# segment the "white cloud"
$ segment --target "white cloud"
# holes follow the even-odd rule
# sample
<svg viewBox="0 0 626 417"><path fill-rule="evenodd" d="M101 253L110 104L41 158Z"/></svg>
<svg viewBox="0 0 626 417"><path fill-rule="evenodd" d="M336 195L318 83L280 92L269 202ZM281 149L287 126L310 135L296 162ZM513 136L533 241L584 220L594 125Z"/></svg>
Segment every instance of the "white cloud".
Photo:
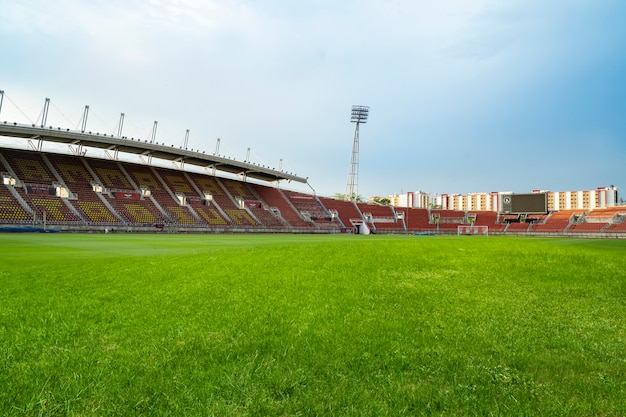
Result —
<svg viewBox="0 0 626 417"><path fill-rule="evenodd" d="M354 126L348 122L351 104L371 105L371 118L363 130L364 179L373 168L365 166L369 152L388 182L400 177L418 188L428 188L426 171L443 170L435 177L460 188L428 191L459 192L464 177L444 172L476 169L475 178L486 178L479 167L457 159L447 165L430 157L433 149L467 149L468 141L497 154L498 144L512 139L534 143L536 137L566 140L574 123L578 131L594 131L580 120L599 123L596 109L620 94L617 82L612 94L606 85L618 79L617 69L624 68L625 27L619 20L621 6L616 2L565 2L465 0L308 0L292 2L274 0L97 0L19 1L0 0L0 41L4 57L0 72L1 87L14 99L30 103L27 111L37 113L48 95L76 124L86 103L104 122L114 125L121 111L127 112L127 132L149 133L154 120L158 120L161 139L178 143L189 127L191 147L213 150L217 136L240 158L249 146L262 159L275 162L282 158L298 172L325 186L325 193L344 190ZM602 123L608 125L624 105L614 100L603 109ZM619 137L620 132L614 130L605 137ZM555 164L563 164L554 153Z"/></svg>

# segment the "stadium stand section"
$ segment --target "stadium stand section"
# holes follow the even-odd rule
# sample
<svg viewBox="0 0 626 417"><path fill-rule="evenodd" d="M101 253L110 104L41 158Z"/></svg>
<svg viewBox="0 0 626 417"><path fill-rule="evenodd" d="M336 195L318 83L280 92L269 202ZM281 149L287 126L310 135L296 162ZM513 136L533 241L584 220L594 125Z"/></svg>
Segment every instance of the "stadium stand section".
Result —
<svg viewBox="0 0 626 417"><path fill-rule="evenodd" d="M229 224L236 227L257 227L260 225L258 221L254 219L246 209L238 206L232 196L226 191L217 177L195 173L188 173L188 176L200 191L206 203L210 204L215 210L213 214L221 213Z"/></svg>
<svg viewBox="0 0 626 417"><path fill-rule="evenodd" d="M353 231L353 222L356 220L362 220L363 217L357 206L354 202L335 199L331 198L319 197L321 204L325 206L330 215L339 220L343 231Z"/></svg>
<svg viewBox="0 0 626 417"><path fill-rule="evenodd" d="M599 232L603 231L607 226L608 228L608 223L572 223L568 229L568 232L580 232L584 233L595 232Z"/></svg>
<svg viewBox="0 0 626 417"><path fill-rule="evenodd" d="M436 225L430 221L431 217L430 216L429 210L425 209L408 208L404 208L400 209L396 208L396 211L400 211L404 212L404 219L407 226L407 230L411 232L420 233L433 233L436 229Z"/></svg>
<svg viewBox="0 0 626 417"><path fill-rule="evenodd" d="M507 232L528 232L531 226L531 223L523 222L511 222L507 223L504 230Z"/></svg>
<svg viewBox="0 0 626 417"><path fill-rule="evenodd" d="M126 170L133 182L139 186L142 195L153 202L158 211L155 215L161 214L166 223L183 227L200 226L202 225L200 218L192 213L189 207L179 201L173 191L167 187L162 179L154 168L149 166L131 165L127 165Z"/></svg>
<svg viewBox="0 0 626 417"><path fill-rule="evenodd" d="M82 225L85 223L70 203L68 198L64 198L56 192L63 187L63 180L55 174L52 167L42 153L14 150L3 151L3 160L6 164L4 168L15 175L16 184L21 187L13 187L20 199L28 205L33 214L33 221L49 224Z"/></svg>
<svg viewBox="0 0 626 417"><path fill-rule="evenodd" d="M163 214L156 206L153 200L143 195L142 191L131 179L123 164L116 161L93 159L87 159L88 163L102 188L100 194L101 198L122 220L126 225L149 226L164 224L167 220Z"/></svg>
<svg viewBox="0 0 626 417"><path fill-rule="evenodd" d="M31 224L34 220L32 212L27 211L26 207L27 207L26 203L21 204L19 195L14 194L13 188L14 187L2 184L0 187L0 223L6 224L17 225Z"/></svg>
<svg viewBox="0 0 626 417"><path fill-rule="evenodd" d="M626 233L626 220L622 219L620 223L614 223L609 225L604 231L606 233Z"/></svg>
<svg viewBox="0 0 626 417"><path fill-rule="evenodd" d="M254 191L250 184L243 182L230 179L220 179L221 183L229 194L233 196L239 207L249 211L252 216L258 221L260 226L271 229L278 228L282 228L286 227L286 223L277 213L270 210L264 205L262 200Z"/></svg>
<svg viewBox="0 0 626 417"><path fill-rule="evenodd" d="M93 190L101 188L99 183L92 174L84 158L55 154L41 155L43 157L62 180L64 186L67 187L68 196L67 200L74 208L84 222L88 224L101 225L121 226L123 222L113 211L111 207L101 198L101 194Z"/></svg>
<svg viewBox="0 0 626 417"><path fill-rule="evenodd" d="M473 211L403 208L367 203L357 203L303 193L209 174L151 165L65 154L0 148L0 171L3 181L0 187L0 227L15 226L51 226L60 230L121 231L153 231L166 229L171 232L195 231L202 232L244 231L310 233L362 233L361 225L366 224L372 233L457 234L457 226L487 226L490 234L509 234L626 237L626 206L587 210L562 210L543 215L500 214L490 211Z"/></svg>
<svg viewBox="0 0 626 417"><path fill-rule="evenodd" d="M266 203L272 210L279 214L293 228L305 230L315 230L317 229L314 223L310 220L305 219L285 196L280 189L271 187L255 186L255 189L257 193Z"/></svg>
<svg viewBox="0 0 626 417"><path fill-rule="evenodd" d="M580 232L584 233L597 232L601 232L618 229L616 225L623 221L622 217L626 212L625 208L618 208L612 207L608 208L596 209L587 213L575 219L568 229L569 232Z"/></svg>
<svg viewBox="0 0 626 417"><path fill-rule="evenodd" d="M506 229L506 224L499 223L498 214L499 213L491 211L476 211L468 213L468 218L473 217L474 219L474 225L479 226L488 226L490 233L498 232L502 232Z"/></svg>
<svg viewBox="0 0 626 417"><path fill-rule="evenodd" d="M3 159L9 164L4 168L11 170L23 183L46 184L52 185L53 182L58 180L49 169L44 162L40 153L27 151L2 149Z"/></svg>
<svg viewBox="0 0 626 417"><path fill-rule="evenodd" d="M596 209L587 214L584 219L586 223L593 223L598 222L606 225L601 231L607 233L626 233L626 207L611 207L613 208Z"/></svg>
<svg viewBox="0 0 626 417"><path fill-rule="evenodd" d="M529 231L534 232L539 232L558 233L566 231L574 217L572 216L582 216L582 210L561 210L563 211L554 212L547 216L544 222L536 223L532 224Z"/></svg>
<svg viewBox="0 0 626 417"><path fill-rule="evenodd" d="M391 206L372 203L356 203L359 209L370 226L375 232L390 231L406 231L406 227L403 216L398 217Z"/></svg>
<svg viewBox="0 0 626 417"><path fill-rule="evenodd" d="M319 229L330 230L339 230L341 227L338 221L334 221L334 217L329 213L316 196L306 194L287 190L282 190L282 193L295 209L300 213L302 217L316 225Z"/></svg>
<svg viewBox="0 0 626 417"><path fill-rule="evenodd" d="M469 223L466 220L466 214L464 211L452 210L448 210L433 209L431 212L431 221L436 224L437 230L447 230L456 232L459 225L465 225Z"/></svg>

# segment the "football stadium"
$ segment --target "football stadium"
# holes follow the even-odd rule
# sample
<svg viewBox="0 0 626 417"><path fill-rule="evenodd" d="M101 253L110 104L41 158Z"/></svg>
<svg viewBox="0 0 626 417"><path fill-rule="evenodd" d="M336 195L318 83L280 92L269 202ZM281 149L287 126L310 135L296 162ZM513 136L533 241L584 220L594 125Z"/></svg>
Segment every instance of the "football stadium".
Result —
<svg viewBox="0 0 626 417"><path fill-rule="evenodd" d="M511 234L613 238L626 238L626 206L595 205L584 209L548 210L547 193L523 194L499 194L498 210L471 210L401 207L339 199L292 191L280 186L284 182L307 183L308 179L289 172L198 150L176 147L150 139L139 139L82 130L74 131L66 128L4 121L0 125L0 136L23 139L28 145L27 149L0 148L0 160L3 185L0 189L0 223L3 231L32 231L210 233L271 233L436 234ZM67 145L68 153L56 153L43 150L46 143ZM101 149L108 158L86 157L86 149ZM135 155L137 162L120 159L120 154ZM348 179L354 180L355 173L351 171ZM154 164L156 160L172 164Z"/></svg>
<svg viewBox="0 0 626 417"><path fill-rule="evenodd" d="M3 253L0 259L0 387L0 415L204 415L227 416L318 415L366 416L395 415L533 415L620 416L626 414L625 300L626 292L626 208L618 206L581 210L549 210L547 194L504 194L496 198L497 210L406 208L327 197L289 190L280 184L309 181L293 173L156 141L52 126L0 122L0 136L24 141L27 147L0 147L0 240ZM104 150L104 158L87 157L86 149ZM67 146L68 152L47 151L46 144Z"/></svg>

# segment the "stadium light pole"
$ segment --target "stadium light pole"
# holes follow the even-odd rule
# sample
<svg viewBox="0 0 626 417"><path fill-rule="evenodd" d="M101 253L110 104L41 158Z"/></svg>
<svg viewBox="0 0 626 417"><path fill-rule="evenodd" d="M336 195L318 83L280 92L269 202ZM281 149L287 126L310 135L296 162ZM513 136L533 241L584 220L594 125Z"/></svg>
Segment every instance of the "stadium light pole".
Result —
<svg viewBox="0 0 626 417"><path fill-rule="evenodd" d="M352 153L349 172L345 197L345 201L356 201L358 198L358 175L359 153L359 127L361 123L366 123L368 118L369 110L369 106L353 105L351 113L351 122L355 124L355 129Z"/></svg>

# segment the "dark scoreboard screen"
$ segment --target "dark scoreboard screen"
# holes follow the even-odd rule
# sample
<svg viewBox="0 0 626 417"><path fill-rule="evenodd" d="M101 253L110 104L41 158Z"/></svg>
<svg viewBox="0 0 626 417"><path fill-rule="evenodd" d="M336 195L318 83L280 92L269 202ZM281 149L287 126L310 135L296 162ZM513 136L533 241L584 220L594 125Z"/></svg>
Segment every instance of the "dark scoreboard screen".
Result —
<svg viewBox="0 0 626 417"><path fill-rule="evenodd" d="M543 214L547 213L547 193L531 193L529 194L506 194L501 196L501 213L521 214L525 213L528 214L532 213L537 214L541 213Z"/></svg>

